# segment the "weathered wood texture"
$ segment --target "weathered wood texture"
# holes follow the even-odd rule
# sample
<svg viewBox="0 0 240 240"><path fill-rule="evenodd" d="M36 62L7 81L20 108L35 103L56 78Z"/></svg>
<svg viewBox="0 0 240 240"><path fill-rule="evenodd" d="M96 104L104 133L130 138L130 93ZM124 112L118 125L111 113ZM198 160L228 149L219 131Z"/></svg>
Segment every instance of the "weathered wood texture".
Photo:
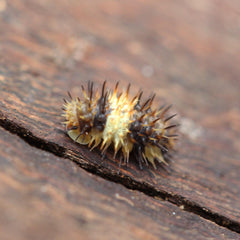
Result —
<svg viewBox="0 0 240 240"><path fill-rule="evenodd" d="M7 3L2 0L0 6L0 122L4 128L16 133L32 145L52 152L61 157L77 162L79 166L98 175L97 181L101 181L100 176L145 193L150 196L161 197L193 213L239 233L240 229L240 177L239 173L240 161L240 100L239 61L240 17L237 11L240 5L237 1L163 1L148 1L147 4L141 1L62 1L41 1L13 0ZM81 87L89 78L99 83L106 79L110 79L108 84L111 88L117 80L121 80L121 86L126 86L129 81L135 93L141 87L147 95L156 92L156 104L166 102L174 104L174 109L180 116L181 127L180 131L181 135L170 174L160 170L156 171L151 168L140 171L137 165L131 162L129 168L123 167L118 176L118 162L113 160L110 153L107 161L102 161L98 151L89 152L86 147L75 144L65 135L61 117L62 98L66 96L66 91L70 90L73 96L78 96L81 92ZM70 170L66 170L68 175L62 184L69 183ZM103 212L98 215L99 219L105 217ZM152 197L144 197L152 204ZM187 239L187 234L183 228L183 236ZM181 218L188 215L182 212ZM44 155L40 150L39 158ZM61 178L55 174L53 178ZM139 206L139 214L143 214ZM59 226L64 223L58 222Z"/></svg>
<svg viewBox="0 0 240 240"><path fill-rule="evenodd" d="M0 239L99 239L186 239L186 235L190 239L200 238L237 239L238 234L217 225L194 214L183 211L176 206L168 202L155 199L137 191L132 191L116 183L110 182L86 172L75 164L67 159L60 158L48 153L30 146L18 137L0 129L0 183L1 187L0 192L1 196L0 201L1 210L0 225Z"/></svg>

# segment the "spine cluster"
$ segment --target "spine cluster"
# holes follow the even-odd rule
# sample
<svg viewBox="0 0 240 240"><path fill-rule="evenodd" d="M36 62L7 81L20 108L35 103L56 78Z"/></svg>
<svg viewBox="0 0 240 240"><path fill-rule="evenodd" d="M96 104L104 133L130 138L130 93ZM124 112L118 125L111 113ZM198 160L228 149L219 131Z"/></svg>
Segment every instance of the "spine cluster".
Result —
<svg viewBox="0 0 240 240"><path fill-rule="evenodd" d="M81 144L88 144L92 151L95 147L100 147L102 154L112 145L114 149L114 159L119 151L120 153L120 165L123 157L124 162L128 164L130 155L139 162L139 165L142 170L142 163L148 164L149 161L156 169L155 161L162 163L166 163L169 157L169 150L173 149L174 140L177 136L175 133L176 124L169 124L169 120L173 118L176 114L167 117L165 116L171 106L163 106L158 109L153 110L152 105L155 95L154 95L141 104L141 100L143 92L139 92L132 100L129 96L130 84L125 92L118 94L118 82L116 85L114 91L106 90L106 80L102 86L101 92L99 93L93 89L93 82L89 82L87 92L82 85L83 99L78 98L74 99L70 95L70 101L65 101L63 108L67 133L73 140Z"/></svg>

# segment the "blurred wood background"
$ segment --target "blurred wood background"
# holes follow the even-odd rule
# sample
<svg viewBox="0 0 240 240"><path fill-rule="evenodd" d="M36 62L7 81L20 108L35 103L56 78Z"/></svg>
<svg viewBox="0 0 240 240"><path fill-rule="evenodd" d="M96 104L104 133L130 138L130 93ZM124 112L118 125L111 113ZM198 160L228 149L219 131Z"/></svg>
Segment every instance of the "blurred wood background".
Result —
<svg viewBox="0 0 240 240"><path fill-rule="evenodd" d="M53 0L0 0L0 187L0 239L207 239L240 239L240 69L240 2L236 0L173 1L124 1L109 0L101 1ZM62 100L69 90L74 97L81 95L81 84L85 84L92 79L98 87L105 79L111 89L118 80L123 89L131 82L131 95L143 88L145 98L152 93L156 93L155 105L173 103L173 112L177 112L180 125L177 151L168 173L160 168L156 171L145 167L141 172L136 164L132 161L128 168L124 166L118 175L118 161L112 159L111 152L107 156L107 160L102 161L98 150L91 152L87 147L76 144L66 136L61 116Z"/></svg>

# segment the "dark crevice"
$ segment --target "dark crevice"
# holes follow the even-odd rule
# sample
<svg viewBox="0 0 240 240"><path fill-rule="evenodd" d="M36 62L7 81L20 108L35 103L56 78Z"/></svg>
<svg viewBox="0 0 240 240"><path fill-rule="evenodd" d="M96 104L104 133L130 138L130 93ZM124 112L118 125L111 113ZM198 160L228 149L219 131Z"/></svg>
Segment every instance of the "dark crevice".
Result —
<svg viewBox="0 0 240 240"><path fill-rule="evenodd" d="M30 145L37 148L51 152L60 157L64 157L64 155L65 149L57 144L55 143L46 141L33 135L31 131L28 130L23 127L18 125L12 121L11 121L3 116L1 112L0 113L0 126L1 126L6 130L12 133L17 135L25 141Z"/></svg>
<svg viewBox="0 0 240 240"><path fill-rule="evenodd" d="M190 201L181 195L175 194L170 193L156 189L148 183L139 182L130 178L130 177L124 175L114 174L107 170L106 168L97 166L91 163L86 163L86 161L81 161L81 157L79 157L79 154L75 153L64 148L53 142L49 142L35 136L28 130L12 121L8 119L0 112L0 125L6 130L17 135L25 141L30 145L37 148L50 152L60 157L64 157L69 159L73 161L79 166L87 171L99 176L107 180L121 184L127 188L132 190L136 190L142 192L148 196L160 198L173 204L179 206L184 210L198 215L203 218L211 221L234 232L240 233L240 223L229 218L214 212L192 201Z"/></svg>

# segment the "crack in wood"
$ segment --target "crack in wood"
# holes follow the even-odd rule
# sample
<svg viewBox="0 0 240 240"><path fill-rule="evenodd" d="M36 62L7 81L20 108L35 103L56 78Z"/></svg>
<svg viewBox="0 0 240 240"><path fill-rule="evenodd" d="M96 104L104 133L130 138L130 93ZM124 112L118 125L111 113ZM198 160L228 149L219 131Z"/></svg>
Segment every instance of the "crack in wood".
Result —
<svg viewBox="0 0 240 240"><path fill-rule="evenodd" d="M32 132L10 120L0 111L0 126L6 130L12 133L17 135L30 145L37 148L50 152L59 157L67 158L76 163L80 167L87 171L99 176L107 180L121 184L127 188L132 190L136 190L141 192L149 196L162 199L180 207L181 209L198 215L203 218L211 221L234 232L240 233L240 223L229 218L212 211L209 209L200 205L193 201L191 201L182 196L178 194L168 193L168 192L159 190L147 183L139 182L134 180L129 177L122 174L118 174L117 172L110 171L102 166L98 166L92 163L86 163L82 157L77 153L73 151L66 149L53 142L49 142L37 137L32 134Z"/></svg>

